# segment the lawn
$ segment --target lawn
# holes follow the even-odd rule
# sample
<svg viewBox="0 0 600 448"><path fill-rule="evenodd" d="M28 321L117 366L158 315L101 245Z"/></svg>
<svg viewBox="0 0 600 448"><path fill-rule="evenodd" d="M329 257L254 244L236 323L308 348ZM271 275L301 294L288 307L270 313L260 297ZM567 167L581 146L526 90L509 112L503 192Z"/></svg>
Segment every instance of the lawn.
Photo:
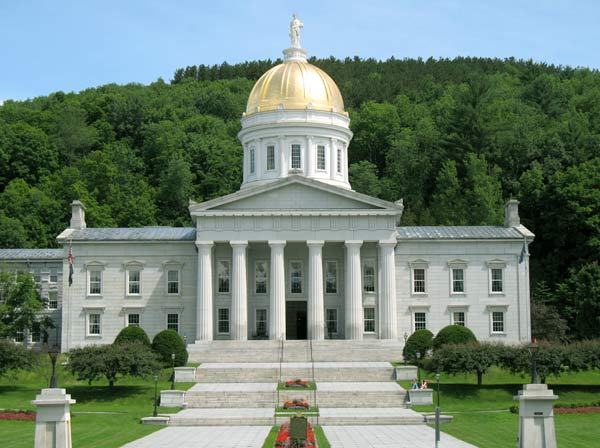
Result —
<svg viewBox="0 0 600 448"><path fill-rule="evenodd" d="M78 381L64 370L63 366L57 366L58 387L65 388L77 402L71 408L73 445L79 448L92 447L104 448L117 447L160 429L160 426L140 425L140 417L152 415L153 410L154 386L152 379L128 378L120 379L112 390L108 388L107 381L99 381L88 387L87 382ZM0 409L36 409L30 402L47 384L50 373L50 366L44 359L42 364L29 372L21 372L15 377L0 378ZM15 448L33 447L35 422L0 421L0 429L4 446ZM159 373L158 390L170 389L170 369L164 369ZM158 411L164 413L178 412L179 408L166 408L158 407ZM191 383L176 383L177 389L188 389Z"/></svg>
<svg viewBox="0 0 600 448"><path fill-rule="evenodd" d="M517 402L512 399L528 378L510 374L498 368L493 368L484 378L482 387L476 386L476 375L463 375L451 376L442 374L440 389L440 403L442 412L455 416L453 422L442 426L442 431L482 448L501 448L515 445L518 432L518 415L510 413L508 409ZM584 403L600 401L600 371L567 373L558 377L552 376L547 379L549 386L559 397L558 404ZM575 448L594 446L600 438L600 414L563 415L555 415L556 432L559 446L566 446ZM435 389L435 375L429 372L422 372L422 376L428 380L429 386ZM425 412L434 410L434 406L414 406L415 411ZM410 388L410 381L400 381L401 386Z"/></svg>

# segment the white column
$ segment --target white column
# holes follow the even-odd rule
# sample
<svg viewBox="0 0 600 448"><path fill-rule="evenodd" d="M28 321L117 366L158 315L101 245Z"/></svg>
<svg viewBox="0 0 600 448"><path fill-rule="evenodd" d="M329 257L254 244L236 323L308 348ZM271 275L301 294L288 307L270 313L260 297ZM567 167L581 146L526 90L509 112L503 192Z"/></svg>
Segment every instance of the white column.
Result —
<svg viewBox="0 0 600 448"><path fill-rule="evenodd" d="M346 251L346 281L345 304L345 339L362 340L363 336L363 317L362 294L362 281L360 257L360 249L363 242L354 240L355 241L345 241Z"/></svg>
<svg viewBox="0 0 600 448"><path fill-rule="evenodd" d="M288 169L289 165L288 158L289 149L286 147L285 140L285 136L280 136L278 140L279 144L279 152L278 150L279 158L279 167L280 165L279 173L279 177L284 177L288 175Z"/></svg>
<svg viewBox="0 0 600 448"><path fill-rule="evenodd" d="M380 339L397 339L398 334L397 321L396 287L395 274L395 264L394 249L397 243L394 239L390 241L379 241L380 255L379 265L380 271L379 317Z"/></svg>
<svg viewBox="0 0 600 448"><path fill-rule="evenodd" d="M231 340L247 340L247 284L246 261L246 250L248 245L248 241L229 241L233 249L232 260L232 294L231 317Z"/></svg>
<svg viewBox="0 0 600 448"><path fill-rule="evenodd" d="M267 241L271 249L270 268L270 300L269 323L269 335L270 339L285 339L286 331L285 275L284 256L284 248L287 241Z"/></svg>
<svg viewBox="0 0 600 448"><path fill-rule="evenodd" d="M309 252L309 282L307 310L308 318L308 338L315 340L323 340L325 332L324 327L325 323L324 316L323 277L322 250L325 241L307 241Z"/></svg>
<svg viewBox="0 0 600 448"><path fill-rule="evenodd" d="M197 286L196 321L196 340L209 341L213 339L213 290L212 285L213 281L212 274L212 253L213 241L197 241L196 245L198 249Z"/></svg>
<svg viewBox="0 0 600 448"><path fill-rule="evenodd" d="M330 160L329 169L330 179L335 181L335 177L337 172L337 155L336 142L334 138L330 138Z"/></svg>

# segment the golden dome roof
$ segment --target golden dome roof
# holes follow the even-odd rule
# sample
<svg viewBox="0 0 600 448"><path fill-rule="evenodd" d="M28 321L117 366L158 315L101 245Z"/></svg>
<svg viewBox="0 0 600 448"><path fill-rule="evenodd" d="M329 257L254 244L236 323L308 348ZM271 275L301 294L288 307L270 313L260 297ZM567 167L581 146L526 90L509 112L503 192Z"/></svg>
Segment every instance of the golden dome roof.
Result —
<svg viewBox="0 0 600 448"><path fill-rule="evenodd" d="M311 109L341 113L345 113L342 95L334 81L323 71L317 67L303 61L293 60L286 60L285 62L270 69L256 82L250 94L247 105L246 114L280 109L291 110L300 110Z"/></svg>

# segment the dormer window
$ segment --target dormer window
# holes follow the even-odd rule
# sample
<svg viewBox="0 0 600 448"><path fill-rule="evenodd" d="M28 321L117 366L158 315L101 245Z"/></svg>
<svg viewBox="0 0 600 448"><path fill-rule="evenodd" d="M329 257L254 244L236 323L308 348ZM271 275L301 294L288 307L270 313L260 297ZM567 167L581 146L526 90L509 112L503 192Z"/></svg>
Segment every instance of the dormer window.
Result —
<svg viewBox="0 0 600 448"><path fill-rule="evenodd" d="M301 148L300 144L292 144L291 147L291 168L294 169L301 169Z"/></svg>

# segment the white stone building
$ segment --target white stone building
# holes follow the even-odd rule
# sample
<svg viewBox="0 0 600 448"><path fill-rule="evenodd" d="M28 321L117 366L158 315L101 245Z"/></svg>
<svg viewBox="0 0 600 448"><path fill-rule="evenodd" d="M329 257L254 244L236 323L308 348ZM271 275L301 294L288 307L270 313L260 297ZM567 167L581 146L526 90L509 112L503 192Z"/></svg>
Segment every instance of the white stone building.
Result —
<svg viewBox="0 0 600 448"><path fill-rule="evenodd" d="M151 227L137 228L86 228L84 206L75 200L70 226L57 237L63 247L63 273L69 270L66 254L70 246L75 258L73 284L68 286L68 276L63 276L62 350L86 344L111 343L123 326L141 325L151 337L165 328L175 329L189 341L268 339L390 339L402 341L416 329L427 328L434 333L450 324L467 325L479 339L513 343L530 340L528 245L535 236L519 223L518 201L508 201L504 226L462 227L402 227L403 201L391 203L353 191L348 179L348 148L352 135L339 88L327 74L306 62L306 53L295 36L283 62L260 77L250 95L239 135L244 151L243 182L238 192L203 203L190 202L189 210L194 228Z"/></svg>

